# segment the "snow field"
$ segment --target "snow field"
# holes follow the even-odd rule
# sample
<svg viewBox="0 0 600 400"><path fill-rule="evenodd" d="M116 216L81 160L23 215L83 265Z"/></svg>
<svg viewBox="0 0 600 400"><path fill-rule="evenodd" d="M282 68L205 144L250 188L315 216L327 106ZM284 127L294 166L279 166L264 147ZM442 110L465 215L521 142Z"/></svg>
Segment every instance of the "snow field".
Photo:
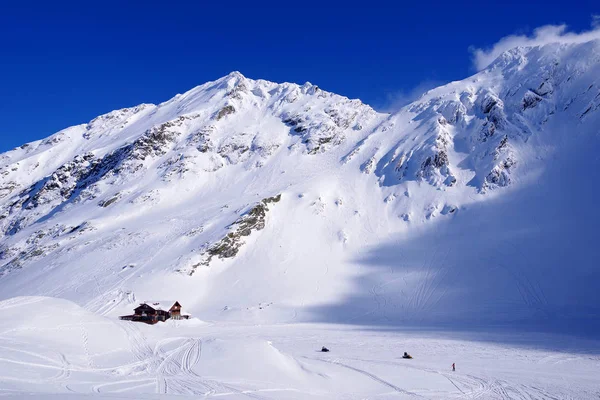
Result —
<svg viewBox="0 0 600 400"><path fill-rule="evenodd" d="M390 399L415 398L439 399L458 398L505 399L591 399L600 395L600 386L596 374L600 361L598 341L575 341L567 336L475 332L459 335L449 332L430 332L425 334L410 330L358 329L340 325L288 324L258 326L230 323L206 324L196 320L170 321L153 326L121 321L92 314L67 301L51 298L19 297L0 303L0 319L5 322L0 330L0 395L4 398L53 399L60 395L67 399L104 398L153 398L154 394L215 398L300 399L336 398L353 399L376 398ZM414 360L402 360L404 350L412 354ZM320 345L327 345L332 352L320 353ZM457 366L457 372L450 371L453 361Z"/></svg>

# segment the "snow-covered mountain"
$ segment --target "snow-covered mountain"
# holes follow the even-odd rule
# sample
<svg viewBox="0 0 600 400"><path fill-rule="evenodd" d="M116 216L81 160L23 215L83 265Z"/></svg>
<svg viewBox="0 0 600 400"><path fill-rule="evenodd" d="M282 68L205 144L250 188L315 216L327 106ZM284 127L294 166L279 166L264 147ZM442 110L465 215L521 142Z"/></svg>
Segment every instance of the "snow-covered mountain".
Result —
<svg viewBox="0 0 600 400"><path fill-rule="evenodd" d="M0 155L0 300L20 295L52 296L69 299L93 312L116 317L142 299L177 299L193 314L208 320L290 322L319 321L367 324L468 326L491 323L565 325L572 329L592 329L600 314L596 237L600 214L595 203L600 163L600 41L579 44L557 44L509 49L478 75L431 90L393 114L381 114L361 102L330 93L310 83L300 85L248 79L237 72L197 87L160 105L145 104L109 113Z"/></svg>

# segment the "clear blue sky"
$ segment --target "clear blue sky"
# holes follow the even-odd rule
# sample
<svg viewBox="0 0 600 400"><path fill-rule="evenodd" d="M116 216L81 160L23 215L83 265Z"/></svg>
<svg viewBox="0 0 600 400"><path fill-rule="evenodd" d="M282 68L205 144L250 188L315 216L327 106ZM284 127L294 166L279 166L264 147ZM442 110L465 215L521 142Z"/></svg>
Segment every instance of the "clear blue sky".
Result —
<svg viewBox="0 0 600 400"><path fill-rule="evenodd" d="M302 83L310 81L329 91L360 99L377 108L384 108L397 97L405 96L415 88L464 78L473 73L469 46L487 47L508 34L525 33L540 25L566 23L573 31L589 28L592 14L600 14L598 1L573 0L569 2L552 0L502 1L419 1L303 2L169 1L36 1L4 2L0 7L0 152L26 142L42 138L68 126L85 122L102 113L144 102L158 103L200 84L239 69L246 77Z"/></svg>

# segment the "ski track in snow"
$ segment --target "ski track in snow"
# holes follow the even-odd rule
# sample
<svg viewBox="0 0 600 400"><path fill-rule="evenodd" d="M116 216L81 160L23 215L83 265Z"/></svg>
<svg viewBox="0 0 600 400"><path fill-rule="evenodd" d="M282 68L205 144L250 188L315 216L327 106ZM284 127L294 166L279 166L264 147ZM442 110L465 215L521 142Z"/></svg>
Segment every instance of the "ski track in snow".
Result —
<svg viewBox="0 0 600 400"><path fill-rule="evenodd" d="M561 398L556 396L541 388L532 385L512 384L504 380L500 380L490 377L477 376L469 374L462 374L458 372L451 373L413 366L406 362L397 362L391 361L350 358L343 364L337 360L325 360L317 358L310 358L312 359L340 365L358 372L363 373L379 382L384 383L382 379L376 377L364 370L349 366L347 363L353 360L367 363L387 365L391 365L396 367L412 369L444 376L462 395L455 398L478 399L521 400L557 400ZM412 396L416 393L410 393Z"/></svg>
<svg viewBox="0 0 600 400"><path fill-rule="evenodd" d="M414 393L410 392L403 389L363 369L358 368L344 363L336 359L330 360L320 358L316 358L304 357L307 359L314 360L335 365L348 369L368 377L368 378L385 386L392 389L396 392L408 395L418 397L422 397Z"/></svg>
<svg viewBox="0 0 600 400"><path fill-rule="evenodd" d="M168 395L219 397L238 396L234 398L275 399L278 392L287 392L290 398L311 398L310 389L299 387L282 387L274 383L262 382L219 380L202 376L195 371L202 364L203 340L197 337L165 337L152 345L142 331L148 327L129 322L115 322L126 335L133 358L131 362L108 368L95 365L87 347L86 339L82 338L85 356L80 365L71 364L63 353L54 351L42 354L35 348L27 347L25 343L0 336L0 349L8 354L20 354L32 358L30 363L0 356L0 365L15 365L48 372L44 378L13 377L0 375L0 390L3 382L38 384L43 382L69 392L85 393L86 391L103 394L116 393L131 394L140 391ZM487 373L460 372L460 365L456 372L447 372L418 364L421 360L402 360L356 357L349 357L351 352L346 351L340 358L331 353L320 357L298 354L293 357L306 360L305 370L312 370L311 364L333 366L326 374L352 381L355 374L365 377L381 387L378 396L394 393L411 398L441 399L445 398L507 400L556 400L566 398L566 390L573 390L571 386L563 387L561 392L553 392L556 388L539 383L513 380ZM410 382L411 376L436 381L430 377L438 376L448 381L453 389L444 394L427 392L416 388L422 386ZM538 358L530 367L535 369L537 365L563 366L583 361L588 358L556 353ZM381 371L386 375L397 377L408 384L409 389L391 379L383 377ZM348 392L341 397L352 399L366 398L358 393ZM320 334L306 334L303 339L312 342L320 339ZM359 349L368 344L370 340L363 340L354 343ZM444 345L434 343L433 352L444 351ZM573 398L587 398L575 394L583 392L577 388ZM333 351L342 350L341 343ZM82 379L81 374L94 378ZM97 377L104 377L100 383Z"/></svg>
<svg viewBox="0 0 600 400"><path fill-rule="evenodd" d="M160 341L153 350L147 343L147 340L135 325L130 323L122 323L132 345L132 349L137 360L141 362L146 372L155 376L156 393L201 396L222 396L232 392L247 397L258 399L265 399L252 391L237 389L233 385L205 378L194 372L194 367L200 362L202 351L202 340L193 338L184 339L181 345L173 350L163 351ZM111 384L96 386L97 391L104 387L115 385ZM166 340L170 342L178 338Z"/></svg>

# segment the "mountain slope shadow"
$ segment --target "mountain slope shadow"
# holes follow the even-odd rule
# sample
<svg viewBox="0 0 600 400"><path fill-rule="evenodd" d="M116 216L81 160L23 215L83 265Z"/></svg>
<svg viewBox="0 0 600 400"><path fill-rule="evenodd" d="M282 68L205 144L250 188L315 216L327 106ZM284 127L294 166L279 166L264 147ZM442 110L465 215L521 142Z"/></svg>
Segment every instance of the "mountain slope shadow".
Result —
<svg viewBox="0 0 600 400"><path fill-rule="evenodd" d="M596 231L600 220L600 211L593 200L600 194L595 182L600 178L599 159L595 155L598 145L594 137L582 138L579 144L561 148L539 177L533 172L517 187L491 199L474 204L421 227L411 227L409 236L403 235L371 249L353 261L363 267L364 274L355 280L352 294L335 303L310 309L314 321L347 323L384 329L405 328L424 328L460 332L475 330L558 332L590 337L600 332L600 296L597 289L600 273L597 263Z"/></svg>

